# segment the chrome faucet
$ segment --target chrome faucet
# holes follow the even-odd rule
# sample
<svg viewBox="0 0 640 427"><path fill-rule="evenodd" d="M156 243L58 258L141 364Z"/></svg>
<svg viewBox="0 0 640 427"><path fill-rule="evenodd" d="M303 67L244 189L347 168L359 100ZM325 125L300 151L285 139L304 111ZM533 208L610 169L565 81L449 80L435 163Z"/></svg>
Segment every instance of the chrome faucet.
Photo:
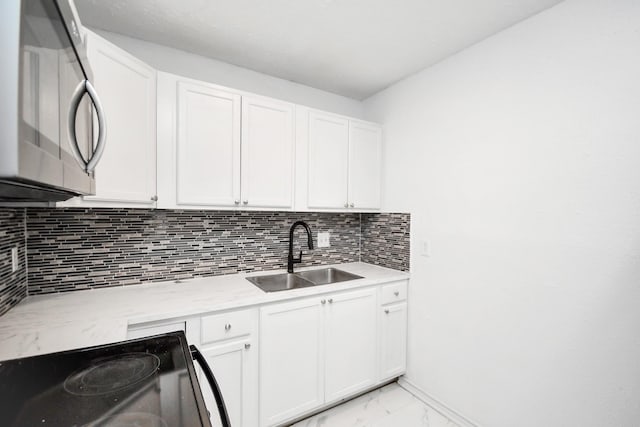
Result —
<svg viewBox="0 0 640 427"><path fill-rule="evenodd" d="M296 221L291 227L289 233L289 241L288 264L287 269L288 273L293 273L293 267L295 263L301 263L302 259L302 250L300 251L298 259L293 257L293 235L296 227L300 225L304 227L306 231L308 240L308 247L310 250L314 249L313 244L312 235L309 227L307 223L303 221Z"/></svg>

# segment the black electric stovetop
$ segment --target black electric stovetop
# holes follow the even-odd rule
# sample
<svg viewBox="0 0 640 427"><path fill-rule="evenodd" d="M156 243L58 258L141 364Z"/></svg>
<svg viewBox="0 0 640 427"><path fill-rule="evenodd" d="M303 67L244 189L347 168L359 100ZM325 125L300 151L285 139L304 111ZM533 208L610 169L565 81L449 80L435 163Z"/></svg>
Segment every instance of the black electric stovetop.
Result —
<svg viewBox="0 0 640 427"><path fill-rule="evenodd" d="M127 426L146 427L198 427L210 425L184 334L178 332L101 346L0 362L0 427L62 426L66 427L97 426L123 427Z"/></svg>

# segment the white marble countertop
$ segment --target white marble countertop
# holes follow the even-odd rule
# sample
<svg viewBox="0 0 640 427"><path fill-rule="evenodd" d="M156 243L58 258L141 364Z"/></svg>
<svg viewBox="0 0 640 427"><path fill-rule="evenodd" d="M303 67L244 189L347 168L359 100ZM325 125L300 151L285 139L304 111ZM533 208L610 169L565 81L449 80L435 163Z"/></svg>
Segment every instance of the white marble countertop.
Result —
<svg viewBox="0 0 640 427"><path fill-rule="evenodd" d="M4 360L115 342L125 340L128 325L167 319L189 317L211 312L250 306L373 285L381 283L410 278L408 273L359 262L329 266L302 268L298 270L335 267L364 277L352 281L271 293L264 292L246 280L248 276L283 273L284 270L246 274L238 274L186 280L178 283L174 281L98 289L28 297L0 318L0 360Z"/></svg>

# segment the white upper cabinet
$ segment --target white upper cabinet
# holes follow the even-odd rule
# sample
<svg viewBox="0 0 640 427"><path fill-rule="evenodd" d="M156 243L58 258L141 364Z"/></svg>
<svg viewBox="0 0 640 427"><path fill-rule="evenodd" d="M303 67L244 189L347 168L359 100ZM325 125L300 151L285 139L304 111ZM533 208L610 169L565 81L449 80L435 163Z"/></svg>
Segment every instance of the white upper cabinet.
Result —
<svg viewBox="0 0 640 427"><path fill-rule="evenodd" d="M156 71L145 63L93 33L87 32L87 56L93 72L93 83L100 96L106 118L107 138L103 156L95 171L96 195L72 200L64 205L153 207L156 194Z"/></svg>
<svg viewBox="0 0 640 427"><path fill-rule="evenodd" d="M175 206L197 205L202 206L233 206L240 196L240 95L214 89L206 85L183 82L177 82L177 136L175 146ZM162 196L162 202L166 200L172 201Z"/></svg>
<svg viewBox="0 0 640 427"><path fill-rule="evenodd" d="M272 208L289 209L293 205L294 109L291 104L260 97L251 97L210 84L164 73L158 73L158 208L185 208L224 209L240 207L250 209Z"/></svg>
<svg viewBox="0 0 640 427"><path fill-rule="evenodd" d="M291 208L293 204L294 140L294 107L290 104L274 100L243 96L242 101L242 163L241 170L242 202L243 206L271 208Z"/></svg>
<svg viewBox="0 0 640 427"><path fill-rule="evenodd" d="M348 190L347 186L348 178L349 128L348 120L334 115L315 112L309 112L308 162L308 208L333 208L340 209L348 207Z"/></svg>
<svg viewBox="0 0 640 427"><path fill-rule="evenodd" d="M381 155L382 133L381 128L377 125L356 121L350 121L349 136L349 207L359 209L380 209L381 165Z"/></svg>
<svg viewBox="0 0 640 427"><path fill-rule="evenodd" d="M297 198L306 198L306 205L298 202L297 209L308 209L361 211L380 210L381 162L382 134L380 126L375 124L352 119L341 116L311 110L307 112L308 120L299 119L299 125L307 130L307 134L298 130L298 150L308 153L305 159L298 155L298 162L304 165L298 176L298 182L306 182L306 195L300 190L297 194ZM301 114L305 114L306 109L301 108Z"/></svg>
<svg viewBox="0 0 640 427"><path fill-rule="evenodd" d="M142 207L176 209L313 210L340 211L372 211L380 209L382 131L379 125L305 107L155 70L130 54L87 30L88 57L94 73L94 83L104 107L107 126L106 149L95 173L96 195L73 199L58 204L62 206L115 207Z"/></svg>

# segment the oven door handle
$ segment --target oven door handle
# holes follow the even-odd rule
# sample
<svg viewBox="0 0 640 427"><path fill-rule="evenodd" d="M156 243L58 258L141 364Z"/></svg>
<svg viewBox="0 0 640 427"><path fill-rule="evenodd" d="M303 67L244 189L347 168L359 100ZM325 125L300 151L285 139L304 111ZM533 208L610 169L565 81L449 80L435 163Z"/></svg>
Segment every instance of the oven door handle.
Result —
<svg viewBox="0 0 640 427"><path fill-rule="evenodd" d="M230 427L230 422L226 407L218 384L211 369L207 363L203 355L195 345L190 345L189 349L192 357L200 366L212 390L217 406L222 425L222 427Z"/></svg>

